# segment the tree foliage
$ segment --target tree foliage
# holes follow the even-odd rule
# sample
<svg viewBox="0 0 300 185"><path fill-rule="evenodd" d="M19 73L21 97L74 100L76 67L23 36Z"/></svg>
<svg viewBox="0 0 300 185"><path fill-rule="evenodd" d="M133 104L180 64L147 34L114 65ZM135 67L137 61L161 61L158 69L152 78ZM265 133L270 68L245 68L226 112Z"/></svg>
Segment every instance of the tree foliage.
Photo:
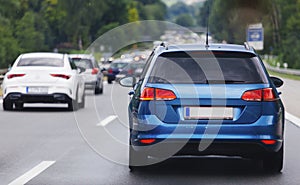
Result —
<svg viewBox="0 0 300 185"><path fill-rule="evenodd" d="M183 14L179 15L176 19L176 24L178 24L185 27L190 27L194 26L194 22L193 17L189 14Z"/></svg>
<svg viewBox="0 0 300 185"><path fill-rule="evenodd" d="M298 52L300 49L300 38L299 34L300 30L300 0L254 0L250 1L240 0L209 0L204 3L204 6L200 9L199 22L202 26L206 26L207 21L209 21L209 27L211 32L218 41L226 40L229 43L233 43L242 44L246 39L246 29L249 24L252 24L262 22L264 27L264 51L261 53L270 53L279 55L282 62L287 62L290 67L300 68L300 53ZM207 10L209 10L209 19L207 16Z"/></svg>
<svg viewBox="0 0 300 185"><path fill-rule="evenodd" d="M163 20L166 12L166 6L159 0L70 0L1 0L0 13L0 68L7 67L21 52L48 51L53 51L54 48L58 48L62 53L71 49L85 49L102 34L107 31L125 23L132 22L144 19L152 19Z"/></svg>

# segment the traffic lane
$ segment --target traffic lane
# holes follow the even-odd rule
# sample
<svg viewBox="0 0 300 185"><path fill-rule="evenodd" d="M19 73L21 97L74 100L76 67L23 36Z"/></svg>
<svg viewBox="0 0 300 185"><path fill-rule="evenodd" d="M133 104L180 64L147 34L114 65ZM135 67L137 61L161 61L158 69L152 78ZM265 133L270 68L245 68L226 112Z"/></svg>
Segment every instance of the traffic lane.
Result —
<svg viewBox="0 0 300 185"><path fill-rule="evenodd" d="M0 144L1 148L0 153L0 184L6 184L22 174L26 171L42 161L47 160L55 160L63 155L67 151L78 144L83 143L82 139L74 121L73 113L57 109L50 109L44 108L42 109L25 109L25 111L20 111L6 112L0 111L1 122L0 127Z"/></svg>
<svg viewBox="0 0 300 185"><path fill-rule="evenodd" d="M286 111L293 115L298 117L299 119L300 117L299 105L300 103L300 98L299 94L300 90L300 81L287 79L283 79L284 83L284 85L280 88L278 90L279 92L283 92L282 93L281 97L285 106Z"/></svg>
<svg viewBox="0 0 300 185"><path fill-rule="evenodd" d="M288 122L287 127L287 138L286 147L291 147L286 155L284 173L275 175L266 174L261 170L261 161L256 161L233 158L211 158L189 159L171 159L163 163L139 172L134 173L130 173L127 166L117 164L111 160L107 159L107 156L103 157L99 151L93 151L91 147L89 149L85 146L79 146L79 148L75 148L67 154L60 160L40 175L32 180L29 184L40 184L43 182L49 182L49 184L187 184L200 184L229 184L281 184L285 183L292 184L297 184L299 179L297 173L299 170L299 164L300 158L294 154L298 153L295 141L299 140L299 129ZM125 143L129 141L125 139L128 135L128 130L124 129L119 119L115 119L104 127L97 127L98 133L102 132L99 142L103 150L115 151L114 153L123 158L128 156L128 150L126 147L119 150L117 146L107 144L102 146L103 141L112 140L116 137ZM108 96L117 92L113 97L122 102L126 99L127 93L130 89L126 89L116 86L110 86L104 97L95 97L95 106L107 103ZM105 106L106 113L99 110L100 117L106 117L110 115L117 114L114 110L109 110L109 105ZM126 104L122 112L127 112ZM104 136L107 132L112 134ZM289 168L292 163L294 168Z"/></svg>
<svg viewBox="0 0 300 185"><path fill-rule="evenodd" d="M71 113L64 108L56 108L54 105L49 108L45 105L32 105L21 111L0 111L0 115L2 119L0 126L0 144L1 148L0 155L0 184L7 184L31 169L42 161L55 161L62 157L75 147L79 145L88 146L81 134L76 119L81 119L85 120L85 123L92 123L94 129L98 120L98 116L94 116L96 111L95 106L97 104L102 105L101 111L101 115L109 115L111 110L113 110L110 105L110 93L104 94L105 95L94 96L93 91L87 91L86 108ZM112 85L107 90L111 92ZM94 115L90 116L91 112Z"/></svg>
<svg viewBox="0 0 300 185"><path fill-rule="evenodd" d="M192 159L173 159L159 165L137 173L130 173L127 166L117 164L102 157L84 142L78 131L75 120L67 119L72 113L67 112L43 111L33 111L29 110L24 112L8 112L11 114L4 114L9 120L13 120L23 114L29 114L33 113L46 114L39 121L38 117L25 117L28 122L37 121L43 125L45 120L53 120L53 115L51 112L62 114L60 122L69 122L61 132L69 130L69 134L62 134L54 144L47 145L47 142L37 147L34 141L40 139L33 133L33 141L29 140L28 148L32 150L35 155L28 157L28 152L24 152L25 162L21 159L17 160L17 165L11 167L10 174L3 170L3 177L9 176L16 178L32 168L41 161L46 160L54 160L57 162L27 184L155 184L186 184L186 175L192 180L188 184L196 184L200 181L209 184L220 184L224 181L228 184L237 184L240 182L248 181L259 184L278 184L287 183L294 184L298 181L299 161L297 145L294 141L299 140L299 130L295 127L291 125L287 125L287 141L290 140L285 147L291 146L293 150L288 153L288 159L283 175L267 175L263 174L259 171L260 163L246 160L232 159L202 159L198 160ZM130 89L123 89L108 85L106 89L104 96L94 96L90 94L87 95L87 107L78 111L75 115L83 120L87 120L96 126L99 120L88 114L93 112L96 106L101 104L102 108L98 112L103 117L116 113L109 104L110 100L111 89L115 87L117 100L124 94L123 101ZM116 119L105 127L115 134L112 135L119 135L121 140L128 135L128 130L119 128L125 127ZM128 154L125 147L122 152L115 152L122 158ZM27 131L33 130L38 128L39 124L32 127ZM54 135L49 137L49 144L56 136ZM16 127L16 133L25 131ZM102 130L105 128L91 127L95 130ZM14 158L9 158L11 164L15 163ZM61 126L56 126L52 129L61 129ZM79 112L86 116L77 116ZM22 156L23 152L20 150L18 155ZM10 135L17 136L13 131ZM101 140L108 140L109 138L105 137ZM115 147L107 146L102 149ZM1 183L5 182L1 176ZM123 112L128 112L126 107ZM54 157L46 158L47 155ZM47 129L51 133L54 131ZM14 113L20 113L19 116ZM267 183L259 183L263 181ZM51 116L46 116L50 113ZM8 141L8 144L13 141ZM14 146L13 149L19 146Z"/></svg>
<svg viewBox="0 0 300 185"><path fill-rule="evenodd" d="M61 158L52 166L27 184L31 185L46 184L57 184L61 185L70 184L74 185L87 184L120 184L124 185L145 184L168 184L172 185L181 184L207 184L211 185L240 184L250 184L267 185L272 184L277 185L288 184L295 185L299 184L300 178L298 174L300 169L300 160L298 143L294 141L299 141L300 137L300 130L289 122L286 126L285 161L284 168L282 174L267 174L262 170L260 161L250 160L237 158L217 157L204 158L206 157L185 159L181 158L171 159L159 164L140 171L130 172L127 166L117 164L102 157L85 145L81 145L70 151ZM112 129L117 123L113 122L109 125ZM121 155L126 155L126 150L118 154Z"/></svg>
<svg viewBox="0 0 300 185"><path fill-rule="evenodd" d="M4 111L0 107L0 115L1 119L0 130L0 144L1 148L0 153L0 184L7 184L23 174L42 161L54 161L58 159L74 147L78 145L87 145L80 133L76 122L76 118L75 114L80 113L86 114L94 110L94 96L92 91L87 91L87 103L86 108L78 110L76 113L67 111L66 108L59 108L62 106L51 105L50 108L45 105L33 105L33 104L21 111ZM86 116L86 120L97 122L97 120ZM104 110L103 114L108 114Z"/></svg>

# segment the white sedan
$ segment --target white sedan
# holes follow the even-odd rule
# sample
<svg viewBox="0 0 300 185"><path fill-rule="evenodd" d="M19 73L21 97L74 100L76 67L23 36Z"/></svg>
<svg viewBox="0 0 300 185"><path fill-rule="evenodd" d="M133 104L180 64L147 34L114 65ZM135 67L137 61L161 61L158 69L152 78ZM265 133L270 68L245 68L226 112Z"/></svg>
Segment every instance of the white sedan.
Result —
<svg viewBox="0 0 300 185"><path fill-rule="evenodd" d="M72 61L67 54L49 53L28 53L24 54L21 54L16 60L10 71L5 75L2 87L3 87L3 110L12 110L13 108L22 109L25 103L67 103L70 111L76 110L79 108L83 108L85 103L84 82L83 77L78 73L82 72Z"/></svg>

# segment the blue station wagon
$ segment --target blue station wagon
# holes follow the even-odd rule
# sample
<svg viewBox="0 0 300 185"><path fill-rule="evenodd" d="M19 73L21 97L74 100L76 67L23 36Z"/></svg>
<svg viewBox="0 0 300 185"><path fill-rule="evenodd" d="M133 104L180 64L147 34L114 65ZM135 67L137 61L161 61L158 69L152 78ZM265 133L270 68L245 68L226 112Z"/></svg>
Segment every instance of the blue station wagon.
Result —
<svg viewBox="0 0 300 185"><path fill-rule="evenodd" d="M283 165L284 137L284 108L276 88L283 86L283 81L275 77L270 77L257 53L247 45L213 44L209 46L201 45L170 45L160 44L152 53L148 59L142 75L138 82L134 77L127 77L120 80L121 86L133 87L133 91L129 93L132 97L129 106L129 123L130 129L129 154L129 166L131 170L157 163L174 156L206 156L210 155L233 156L262 160L264 170L271 172L281 172Z"/></svg>

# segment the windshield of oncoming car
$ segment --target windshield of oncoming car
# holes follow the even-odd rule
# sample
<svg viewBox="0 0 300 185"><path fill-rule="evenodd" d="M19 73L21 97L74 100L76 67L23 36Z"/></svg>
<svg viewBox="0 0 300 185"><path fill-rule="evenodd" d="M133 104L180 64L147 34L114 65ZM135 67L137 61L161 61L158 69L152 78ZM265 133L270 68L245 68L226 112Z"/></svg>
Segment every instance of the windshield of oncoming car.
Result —
<svg viewBox="0 0 300 185"><path fill-rule="evenodd" d="M62 67L64 66L64 62L63 59L57 58L39 58L35 57L33 58L23 58L18 62L17 66L22 67L30 66L47 67Z"/></svg>
<svg viewBox="0 0 300 185"><path fill-rule="evenodd" d="M190 83L201 84L213 83L220 84L224 83L229 84L256 84L267 83L267 79L258 57L247 54L231 53L232 54L221 53L213 55L194 55L184 54L182 51L170 54L165 54L158 57L153 68L148 82L153 83L190 84Z"/></svg>

